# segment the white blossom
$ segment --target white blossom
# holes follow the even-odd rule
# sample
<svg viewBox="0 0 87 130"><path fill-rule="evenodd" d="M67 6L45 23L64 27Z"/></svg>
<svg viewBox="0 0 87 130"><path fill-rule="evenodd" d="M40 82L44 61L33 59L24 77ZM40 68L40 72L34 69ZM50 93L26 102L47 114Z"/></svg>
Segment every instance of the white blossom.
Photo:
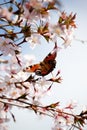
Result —
<svg viewBox="0 0 87 130"><path fill-rule="evenodd" d="M30 46L33 50L36 46L37 45L41 43L41 36L38 34L32 34L31 37L28 37L27 36L26 41L30 43Z"/></svg>
<svg viewBox="0 0 87 130"><path fill-rule="evenodd" d="M19 51L19 47L14 44L13 45L13 41L11 39L7 38L4 39L0 37L0 50L3 54L3 55L7 56L6 55L12 54L10 55L15 55L15 51Z"/></svg>

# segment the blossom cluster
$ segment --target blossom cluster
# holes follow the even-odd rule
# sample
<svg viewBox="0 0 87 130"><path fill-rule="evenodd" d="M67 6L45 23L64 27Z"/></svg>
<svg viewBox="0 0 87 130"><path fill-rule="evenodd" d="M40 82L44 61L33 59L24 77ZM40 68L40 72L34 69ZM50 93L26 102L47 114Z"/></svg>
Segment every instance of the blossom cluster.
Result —
<svg viewBox="0 0 87 130"><path fill-rule="evenodd" d="M37 114L42 115L48 115L54 119L54 126L51 130L64 130L68 128L72 129L74 128L81 129L85 123L85 121L87 118L87 111L83 111L78 115L73 114L73 111L76 106L72 103L61 109L60 102L49 104L51 105L44 105L41 99L49 93L53 85L61 83L62 79L60 75L60 70L58 70L54 77L54 75L52 72L55 67L56 62L55 58L57 49L53 53L49 53L45 59L41 62L35 65L37 68L32 69L32 73L23 70L27 67L32 68L33 61L35 60L35 56L31 55L24 55L24 50L22 46L23 45L29 44L29 49L33 49L44 41L51 44L52 41L53 45L55 43L56 48L68 47L71 43L74 37L73 33L76 27L75 18L76 20L76 14L71 13L69 14L61 10L61 3L57 0L30 0L25 2L23 1L20 2L16 0L10 0L8 1L6 0L2 3L0 3L0 73L0 126L0 130L7 130L7 126L4 125L4 123L9 121L9 118L7 117L7 113L10 113L15 122L15 117L11 111L12 107L15 106L27 109L32 110ZM52 19L51 12L56 13L57 21ZM59 37L62 41L62 44L58 45L57 41ZM33 72L40 72L40 77L35 73ZM42 70L46 76L41 75ZM43 71L48 71L47 73ZM54 66L51 65L54 64Z"/></svg>

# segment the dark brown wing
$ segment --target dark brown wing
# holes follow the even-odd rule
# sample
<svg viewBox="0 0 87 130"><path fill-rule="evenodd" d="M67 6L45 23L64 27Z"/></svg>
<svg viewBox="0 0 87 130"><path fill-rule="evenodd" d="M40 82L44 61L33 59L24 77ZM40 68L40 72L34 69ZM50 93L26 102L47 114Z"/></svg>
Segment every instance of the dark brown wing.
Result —
<svg viewBox="0 0 87 130"><path fill-rule="evenodd" d="M35 64L28 67L26 67L24 71L27 72L33 72L37 75L42 76L48 75L51 71L52 72L56 65L56 60L55 60L57 53L57 45L55 42L55 45L52 51L53 52L51 52L45 57L43 61L38 64Z"/></svg>
<svg viewBox="0 0 87 130"><path fill-rule="evenodd" d="M55 43L55 45L52 51L53 52L51 52L47 55L43 61L46 62L50 61L55 60L55 59L57 55L57 51L58 47L57 48L57 43Z"/></svg>
<svg viewBox="0 0 87 130"><path fill-rule="evenodd" d="M51 72L52 72L56 65L56 60L51 60L53 61L45 62L41 62L40 65L41 67L36 70L35 73L35 74L39 76L43 76L47 75Z"/></svg>
<svg viewBox="0 0 87 130"><path fill-rule="evenodd" d="M56 60L55 59L57 55L57 43L55 43L55 45L52 51L53 52L51 52L46 56L42 62L40 62L40 66L35 72L36 75L43 76L47 75L51 72L52 72L56 65Z"/></svg>

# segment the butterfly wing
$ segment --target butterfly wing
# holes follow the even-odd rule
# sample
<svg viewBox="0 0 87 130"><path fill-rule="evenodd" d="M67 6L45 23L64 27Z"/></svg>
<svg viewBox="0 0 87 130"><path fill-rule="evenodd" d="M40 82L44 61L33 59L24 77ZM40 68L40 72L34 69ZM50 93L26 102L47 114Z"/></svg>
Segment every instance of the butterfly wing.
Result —
<svg viewBox="0 0 87 130"><path fill-rule="evenodd" d="M39 76L43 76L47 75L51 72L52 72L55 67L56 63L56 60L52 60L54 61L46 62L40 62L39 66L40 64L40 66L35 72L35 74Z"/></svg>
<svg viewBox="0 0 87 130"><path fill-rule="evenodd" d="M57 48L57 43L55 43L55 45L52 51L53 52L51 52L44 58L43 62L40 63L41 69L41 71L40 69L38 75L44 76L50 73L51 72L52 72L56 65L56 60L55 59L57 55L57 51L58 47ZM36 71L36 75L37 73L39 71Z"/></svg>
<svg viewBox="0 0 87 130"><path fill-rule="evenodd" d="M49 62L55 60L55 59L57 55L57 49L58 51L57 43L55 43L55 45L52 51L53 52L51 52L47 55L43 61L44 62Z"/></svg>
<svg viewBox="0 0 87 130"><path fill-rule="evenodd" d="M51 51L53 52L51 52L45 57L43 61L38 64L30 65L32 66L26 67L27 68L23 71L28 72L33 72L37 75L40 76L44 76L50 73L51 72L52 72L56 65L56 60L55 60L57 53L57 45L55 42L55 46L53 50Z"/></svg>
<svg viewBox="0 0 87 130"><path fill-rule="evenodd" d="M31 65L27 67L22 71L26 72L36 72L37 69L41 69L41 68L40 64L33 64L35 65Z"/></svg>

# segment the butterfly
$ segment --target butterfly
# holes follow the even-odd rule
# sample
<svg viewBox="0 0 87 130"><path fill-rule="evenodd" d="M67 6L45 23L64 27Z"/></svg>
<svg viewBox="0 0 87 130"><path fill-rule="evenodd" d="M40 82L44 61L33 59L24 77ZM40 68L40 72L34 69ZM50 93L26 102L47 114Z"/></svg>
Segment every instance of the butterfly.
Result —
<svg viewBox="0 0 87 130"><path fill-rule="evenodd" d="M56 60L55 59L57 55L57 47L58 49L57 44L56 42L55 45L53 49L44 59L44 60L37 64L31 65L25 68L24 71L25 72L34 72L36 75L41 76L45 76L49 74L49 73L53 71L56 65Z"/></svg>

